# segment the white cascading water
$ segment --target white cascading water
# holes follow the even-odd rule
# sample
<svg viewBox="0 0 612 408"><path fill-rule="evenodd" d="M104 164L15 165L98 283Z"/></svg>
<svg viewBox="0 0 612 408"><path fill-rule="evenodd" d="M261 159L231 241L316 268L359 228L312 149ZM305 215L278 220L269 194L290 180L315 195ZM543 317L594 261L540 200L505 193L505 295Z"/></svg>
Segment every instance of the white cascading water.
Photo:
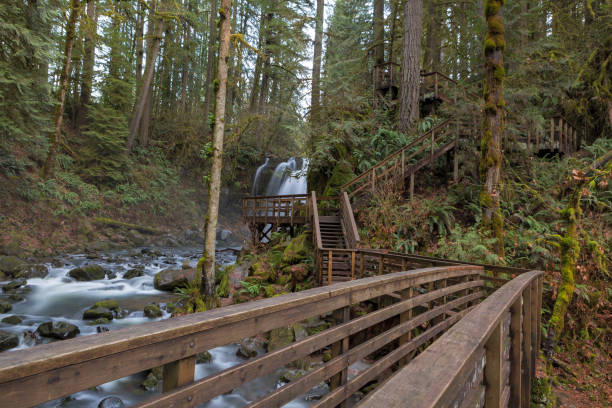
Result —
<svg viewBox="0 0 612 408"><path fill-rule="evenodd" d="M258 195L259 191L258 193L257 187L258 188L260 184L260 179L262 175L263 170L266 168L269 162L269 157L267 157L263 165L259 166L257 170L256 170L252 191L252 195Z"/></svg>
<svg viewBox="0 0 612 408"><path fill-rule="evenodd" d="M285 162L278 164L266 188L266 195L284 195L307 194L307 181L306 177L308 168L309 160L307 159L296 159L292 157ZM257 183L257 177L255 181Z"/></svg>

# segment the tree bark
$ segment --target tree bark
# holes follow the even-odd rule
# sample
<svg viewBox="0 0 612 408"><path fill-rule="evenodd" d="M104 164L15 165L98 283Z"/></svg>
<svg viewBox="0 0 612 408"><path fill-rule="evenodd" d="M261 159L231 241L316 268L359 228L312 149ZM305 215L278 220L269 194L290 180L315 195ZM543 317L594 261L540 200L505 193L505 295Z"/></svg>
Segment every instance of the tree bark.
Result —
<svg viewBox="0 0 612 408"><path fill-rule="evenodd" d="M402 69L401 93L399 116L399 130L402 132L408 132L414 127L419 116L419 92L420 74L421 40L423 8L423 4L422 0L407 0L404 9Z"/></svg>
<svg viewBox="0 0 612 408"><path fill-rule="evenodd" d="M320 101L320 86L321 70L322 48L323 27L324 11L324 0L317 0L315 23L315 33L313 58L312 81L311 106L310 119L312 124L317 124L319 119ZM314 147L314 139L312 142Z"/></svg>
<svg viewBox="0 0 612 408"><path fill-rule="evenodd" d="M375 65L379 65L385 63L384 56L384 0L374 0L373 20L374 42L374 61Z"/></svg>
<svg viewBox="0 0 612 408"><path fill-rule="evenodd" d="M56 159L61 133L65 103L66 93L68 85L68 78L70 71L71 59L77 21L80 13L81 4L79 0L71 0L70 11L66 29L66 36L63 66L60 77L58 95L58 103L55 114L55 121L54 132L51 133L49 139L49 152L42 169L42 178L45 180L54 176L54 171Z"/></svg>
<svg viewBox="0 0 612 408"><path fill-rule="evenodd" d="M144 37L145 5L144 1L141 1L139 10L138 15L138 21L136 27L135 37L136 43L136 69L135 76L137 87L137 94L140 90L142 78L142 73L144 53Z"/></svg>
<svg viewBox="0 0 612 408"><path fill-rule="evenodd" d="M265 23L265 12L262 6L260 19L260 23L258 33L258 50L260 50L257 55L254 73L253 85L251 91L249 99L249 112L253 113L257 111L257 96L259 93L259 85L263 60L261 50L263 46L264 39Z"/></svg>
<svg viewBox="0 0 612 408"><path fill-rule="evenodd" d="M505 44L503 18L502 19L503 0L486 0L485 9L485 17L487 21L487 29L484 42L485 64L486 71L484 88L483 131L481 145L481 157L479 170L482 186L480 197L480 203L483 211L482 226L485 233L496 239L494 250L500 257L504 258L503 231L503 220L500 205L502 149L501 147L504 124L503 117L505 106L503 95L503 81L505 76L504 61Z"/></svg>
<svg viewBox="0 0 612 408"><path fill-rule="evenodd" d="M127 145L128 152L131 152L136 136L140 127L140 123L144 113L147 102L151 92L151 88L155 67L155 62L160 51L161 46L162 34L164 30L164 22L162 17L158 17L150 51L151 55L147 57L147 62L143 78L143 82L131 120ZM161 1L160 8L160 12L165 12L165 5L164 0ZM151 19L153 14L151 10Z"/></svg>
<svg viewBox="0 0 612 408"><path fill-rule="evenodd" d="M431 72L439 70L440 60L440 37L439 32L440 28L437 3L437 0L431 0L427 2L427 33L424 63L427 70Z"/></svg>
<svg viewBox="0 0 612 408"><path fill-rule="evenodd" d="M95 0L88 0L86 8L87 18L87 23L85 26L85 33L84 56L83 67L81 77L81 84L80 103L77 116L77 123L80 128L86 121L88 105L90 104L95 60L95 51L97 24L97 17L95 7Z"/></svg>
<svg viewBox="0 0 612 408"><path fill-rule="evenodd" d="M221 183L222 160L225 119L225 113L228 67L227 63L229 54L230 30L231 0L222 0L222 6L220 12L220 36L218 58L218 68L217 73L218 87L216 92L215 115L215 125L213 135L213 152L205 229L205 238L204 253L198 265L198 274L201 278L201 293L206 296L208 306L214 303L212 301L215 297L215 248L216 232L218 220L219 202Z"/></svg>
<svg viewBox="0 0 612 408"><path fill-rule="evenodd" d="M204 87L205 93L204 111L205 129L205 136L208 136L210 128L208 124L210 120L208 120L211 108L211 101L213 96L212 87L212 81L214 73L215 52L215 48L217 33L215 22L217 11L217 0L212 0L210 1L209 30L208 46L207 59L207 73Z"/></svg>
<svg viewBox="0 0 612 408"><path fill-rule="evenodd" d="M273 13L267 13L265 20L265 46L263 51L264 55L262 73L262 77L260 89L259 102L258 110L259 114L264 114L266 110L269 87L271 58L271 51L270 47L274 40L270 27L271 22L273 17Z"/></svg>

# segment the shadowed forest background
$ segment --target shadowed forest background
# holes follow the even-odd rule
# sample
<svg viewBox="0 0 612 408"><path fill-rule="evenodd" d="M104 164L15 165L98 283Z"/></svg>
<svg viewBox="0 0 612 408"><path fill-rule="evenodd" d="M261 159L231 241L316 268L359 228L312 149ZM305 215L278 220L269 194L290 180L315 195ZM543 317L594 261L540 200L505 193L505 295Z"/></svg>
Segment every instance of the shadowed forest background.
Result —
<svg viewBox="0 0 612 408"><path fill-rule="evenodd" d="M358 212L359 231L368 246L468 261L543 269L551 291L544 305L545 322L551 318L560 287L571 272L573 300L561 316L563 335L554 366L560 401L568 400L579 406L609 403L612 291L610 284L612 200L610 160L596 170L594 163L612 151L612 7L609 0L424 1L406 0L238 0L232 1L223 158L221 225L245 233L238 219L241 196L252 192L254 172L269 157L278 162L293 156L308 158L308 189L325 196L337 195L342 185L447 118L468 122L475 131L458 148L459 180L450 182L448 163L441 158L415 186L416 200L392 191L377 195ZM138 245L143 238L122 230L177 234L202 229L211 165L219 42L219 2L215 0L3 0L0 9L0 255L37 256ZM492 110L499 117L498 201L500 233L486 226L488 199L482 193L488 130L487 116ZM532 147L524 142L546 139L552 118L561 117L578 130L577 149L572 154ZM438 71L458 83L462 93L451 101L435 101L419 92L420 74ZM504 92L492 107L487 104L487 52L492 48L504 54L500 69L490 72ZM399 78L395 90L380 92L380 69ZM503 5L503 25L490 20L497 3ZM404 87L408 77L416 91L411 97ZM417 109L408 110L406 98L416 100ZM419 41L404 41L409 34Z"/></svg>

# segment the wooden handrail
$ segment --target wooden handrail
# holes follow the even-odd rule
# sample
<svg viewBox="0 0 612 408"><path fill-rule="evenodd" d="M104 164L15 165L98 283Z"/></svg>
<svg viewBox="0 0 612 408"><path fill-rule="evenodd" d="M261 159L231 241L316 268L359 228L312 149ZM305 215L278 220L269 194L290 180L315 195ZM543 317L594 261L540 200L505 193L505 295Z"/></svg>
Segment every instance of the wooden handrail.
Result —
<svg viewBox="0 0 612 408"><path fill-rule="evenodd" d="M535 374L535 364L540 338L540 316L543 273L538 270L521 275L503 286L468 313L465 317L413 361L367 397L360 406L366 408L419 407L480 406L484 395L485 406L495 406L530 407L530 382Z"/></svg>
<svg viewBox="0 0 612 408"><path fill-rule="evenodd" d="M348 369L348 365L372 353L416 328L429 324L425 341L412 343L405 341L399 359L431 339L461 318L468 303L478 301L484 294L480 289L484 283L478 278L483 268L468 266L448 266L402 272L308 290L296 293L215 309L209 311L73 339L0 354L0 389L3 405L29 407L161 365L177 368L173 371L164 369L164 381L180 388L164 387L164 393L144 403L142 407L193 407L226 392L259 376L272 372L290 362L307 356L339 341L346 345L325 364L301 379L277 390L257 402L255 406L269 406L270 401L287 402L321 382ZM321 316L339 310L346 317L337 326L212 376L193 382L195 354L317 316ZM354 304L423 285L430 289L426 292L352 320L347 308ZM398 315L403 315L418 306L429 305L437 306L401 323L355 347L349 348L349 336ZM378 367L388 368L397 361L382 360ZM174 376L179 370L182 377L178 385Z"/></svg>
<svg viewBox="0 0 612 408"><path fill-rule="evenodd" d="M320 228L320 224L318 211L316 191L315 193L314 189L311 193L312 210L313 226L313 233L315 237L315 241L314 243L316 249L322 249L322 240Z"/></svg>
<svg viewBox="0 0 612 408"><path fill-rule="evenodd" d="M360 244L360 239L352 208L348 194L344 191L342 195L341 206L341 215L347 237L347 239L350 248L359 248Z"/></svg>
<svg viewBox="0 0 612 408"><path fill-rule="evenodd" d="M245 196L244 195L243 200L262 200L267 199L284 198L288 199L295 198L306 199L308 198L308 194L297 194L295 195L277 195L255 196Z"/></svg>

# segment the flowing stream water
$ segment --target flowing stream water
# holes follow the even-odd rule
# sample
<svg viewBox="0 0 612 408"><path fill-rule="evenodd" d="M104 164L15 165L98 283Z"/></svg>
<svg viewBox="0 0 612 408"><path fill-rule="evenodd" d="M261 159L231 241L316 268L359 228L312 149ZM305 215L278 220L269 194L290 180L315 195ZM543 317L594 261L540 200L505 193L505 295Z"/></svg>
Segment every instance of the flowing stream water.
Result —
<svg viewBox="0 0 612 408"><path fill-rule="evenodd" d="M105 329L114 330L124 327L170 318L170 314L163 309L166 302L172 301L172 295L155 289L153 285L153 279L156 273L167 268L181 268L186 261L194 267L201 253L201 248L160 248L152 250L139 248L102 254L92 259L84 254L66 255L47 265L50 273L44 278L28 279L24 300L14 303L11 312L0 315L0 319L14 315L19 316L23 321L16 325L0 323L0 330L17 333L21 342L14 350L35 346L35 340L27 334L34 333L40 324L49 321L64 321L79 327L79 337L98 333L98 327L82 319L84 311L100 300L112 299L117 301L120 307L128 312L123 319L114 319L103 325ZM150 398L161 391L146 391L141 385L147 373L139 373L82 391L65 398L45 403L39 407L94 408L107 396L117 396L128 406ZM309 160L292 158L278 165L266 178L263 171L269 165L269 159L257 169L254 180L253 193L262 192L273 195L306 194L306 173ZM211 408L232 407L243 407L282 385L279 379L281 370L247 383L228 394L219 396L202 406ZM197 364L195 374L197 380L246 361L236 355L239 344L231 344L210 350L211 362ZM68 271L86 264L96 264L114 273L117 277L80 283L69 277ZM159 304L164 314L155 320L144 316L143 307L153 302ZM220 250L217 254L217 261L223 265L235 262L234 252ZM302 396L284 406L292 408L300 408L310 405L306 397ZM143 268L143 276L124 279L125 272L137 266ZM9 282L0 282L2 286ZM42 339L46 343L52 340Z"/></svg>

